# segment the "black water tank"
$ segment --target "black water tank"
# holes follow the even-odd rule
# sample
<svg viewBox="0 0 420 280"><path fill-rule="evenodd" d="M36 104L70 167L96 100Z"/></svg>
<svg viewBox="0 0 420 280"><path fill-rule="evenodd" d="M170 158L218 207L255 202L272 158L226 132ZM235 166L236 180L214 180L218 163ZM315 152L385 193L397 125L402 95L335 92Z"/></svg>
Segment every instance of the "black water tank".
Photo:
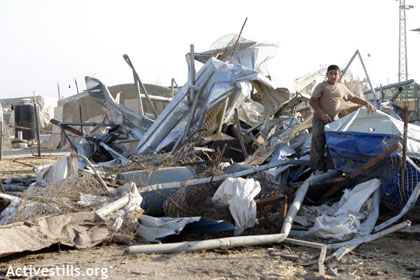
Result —
<svg viewBox="0 0 420 280"><path fill-rule="evenodd" d="M14 105L15 121L15 139L19 138L18 137L18 131L22 131L22 135L23 139L28 140L36 140L36 130L35 113L34 104L30 101L24 101L18 103Z"/></svg>

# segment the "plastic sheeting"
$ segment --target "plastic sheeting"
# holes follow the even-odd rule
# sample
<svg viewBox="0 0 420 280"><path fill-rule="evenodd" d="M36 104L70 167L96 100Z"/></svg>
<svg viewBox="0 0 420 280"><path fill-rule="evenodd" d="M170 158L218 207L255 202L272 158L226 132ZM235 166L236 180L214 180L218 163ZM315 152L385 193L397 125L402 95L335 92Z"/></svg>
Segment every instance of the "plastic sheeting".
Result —
<svg viewBox="0 0 420 280"><path fill-rule="evenodd" d="M199 221L202 217L195 217L177 218L165 217L157 218L150 216L146 215L142 215L139 220L140 223L136 231L136 235L148 241L159 241L165 237L170 235L179 234L184 229L187 224Z"/></svg>
<svg viewBox="0 0 420 280"><path fill-rule="evenodd" d="M136 235L141 237L146 240L152 242L160 242L168 236L181 234L181 231L185 231L189 233L208 233L233 230L236 228L231 223L221 220L216 220L200 217L182 217L178 218L170 217L164 217L158 218L146 215L142 215L139 219L140 223L136 231Z"/></svg>
<svg viewBox="0 0 420 280"><path fill-rule="evenodd" d="M351 191L346 190L339 202L330 207L328 207L322 211L322 214L315 219L315 223L313 227L309 229L309 233L316 236L328 239L329 238L334 238L339 240L343 240L351 235L351 234L358 233L361 228L360 224L363 219L365 219L372 210L372 207L365 207L363 212L362 208L375 191L380 187L380 179L373 179L356 186Z"/></svg>
<svg viewBox="0 0 420 280"><path fill-rule="evenodd" d="M327 145L332 148L336 148L347 153L374 156L378 146L384 138L398 137L402 137L404 129L404 123L378 110L376 113L368 113L367 108L363 107L340 119L325 126ZM420 158L420 127L412 124L408 124L407 152L407 156L416 158Z"/></svg>
<svg viewBox="0 0 420 280"><path fill-rule="evenodd" d="M402 142L403 127L403 123L388 115L380 111L373 114L367 112L367 108L360 108L360 109L337 121L331 123L326 126L326 141L336 169L347 173L351 173L369 160L366 156L371 157L375 157L398 141ZM420 168L409 159L412 158L420 158L420 127L408 123L407 158L404 186L401 185L401 180L402 172L399 155L395 153L378 163L371 169L364 173L364 176L374 176L380 179L382 183L381 187L382 193L382 203L392 210L399 211L412 193L420 179ZM410 210L410 214L416 214L420 213L420 201L417 201L416 205Z"/></svg>
<svg viewBox="0 0 420 280"><path fill-rule="evenodd" d="M249 69L261 72L265 75L269 75L267 67L267 62L276 55L278 48L278 44L274 43L260 43L240 37L238 41L237 35L230 34L218 39L212 46L211 50L204 52L195 54L195 59L205 64L211 57L216 57L222 61L226 61L232 64L240 64Z"/></svg>
<svg viewBox="0 0 420 280"><path fill-rule="evenodd" d="M262 189L259 182L253 179L233 178L228 178L218 188L212 199L228 205L236 226L235 233L237 235L241 233L246 229L254 226L256 221L256 203L254 199Z"/></svg>

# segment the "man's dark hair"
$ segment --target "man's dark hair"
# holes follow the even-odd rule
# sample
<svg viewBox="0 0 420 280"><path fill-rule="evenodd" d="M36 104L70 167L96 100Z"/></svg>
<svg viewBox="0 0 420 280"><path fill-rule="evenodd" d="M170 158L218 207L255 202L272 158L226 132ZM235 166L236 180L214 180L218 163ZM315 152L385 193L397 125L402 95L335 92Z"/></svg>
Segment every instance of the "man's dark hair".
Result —
<svg viewBox="0 0 420 280"><path fill-rule="evenodd" d="M331 65L327 68L327 72L334 70L336 70L340 71L340 70L339 66L335 65Z"/></svg>

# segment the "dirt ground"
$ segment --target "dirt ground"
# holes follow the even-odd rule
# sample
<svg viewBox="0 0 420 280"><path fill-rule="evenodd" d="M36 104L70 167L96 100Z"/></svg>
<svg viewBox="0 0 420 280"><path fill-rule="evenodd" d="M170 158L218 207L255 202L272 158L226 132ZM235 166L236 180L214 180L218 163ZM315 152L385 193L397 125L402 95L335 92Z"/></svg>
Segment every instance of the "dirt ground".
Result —
<svg viewBox="0 0 420 280"><path fill-rule="evenodd" d="M77 250L56 245L38 252L26 252L0 259L0 279L184 279L318 279L318 266L316 262L319 255L319 250L286 244L276 244L265 246L244 247L163 255L155 254L123 255L123 250L128 245L110 243L90 248ZM375 241L362 245L339 261L332 260L325 263L326 279L420 279L420 235L416 233L404 233L400 232L385 236ZM0 178L23 176L33 176L32 166L54 162L61 156L53 155L38 158L34 157L20 158L14 161L9 157L0 162ZM28 269L55 269L55 276L41 277L13 277L11 272L24 267ZM294 256L294 259L279 256L279 251ZM180 236L174 239L180 241L184 238ZM333 252L328 251L327 256Z"/></svg>

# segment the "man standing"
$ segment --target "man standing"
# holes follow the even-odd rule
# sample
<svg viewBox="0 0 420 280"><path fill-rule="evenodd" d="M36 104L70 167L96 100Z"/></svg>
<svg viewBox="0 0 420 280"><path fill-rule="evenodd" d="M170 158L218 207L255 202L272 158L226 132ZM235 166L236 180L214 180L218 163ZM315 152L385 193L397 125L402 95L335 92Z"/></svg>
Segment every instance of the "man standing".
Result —
<svg viewBox="0 0 420 280"><path fill-rule="evenodd" d="M366 106L372 112L376 112L376 108L364 100L354 95L344 84L338 83L340 76L340 68L336 65L330 65L326 72L327 80L317 85L312 94L310 101L310 105L314 111L312 125L312 138L310 160L310 165L312 170L320 170L324 171L335 168L327 150L327 156L325 156L325 143L326 145L324 125L338 119L338 114L340 109L341 101L344 100L350 101L354 103Z"/></svg>

